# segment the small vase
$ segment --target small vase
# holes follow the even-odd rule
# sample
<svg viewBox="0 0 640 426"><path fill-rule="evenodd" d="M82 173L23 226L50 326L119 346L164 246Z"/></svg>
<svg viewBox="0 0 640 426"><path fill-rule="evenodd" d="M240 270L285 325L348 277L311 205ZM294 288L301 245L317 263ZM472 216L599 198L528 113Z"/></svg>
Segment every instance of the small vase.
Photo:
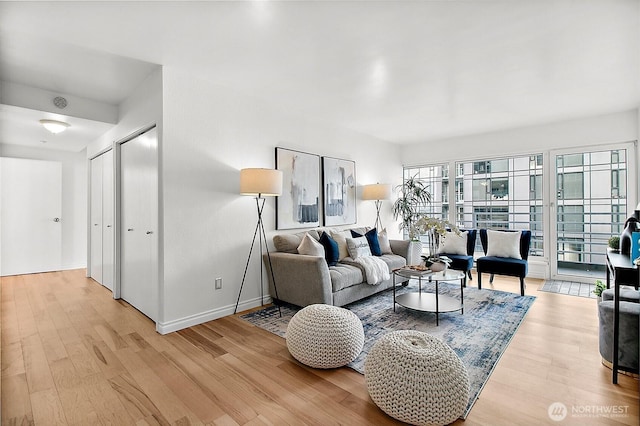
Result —
<svg viewBox="0 0 640 426"><path fill-rule="evenodd" d="M446 263L442 262L435 262L431 264L430 269L434 272L441 272L446 270Z"/></svg>
<svg viewBox="0 0 640 426"><path fill-rule="evenodd" d="M632 233L638 231L638 222L633 216L627 219L625 224L625 228L620 236L620 241L619 245L620 249L620 253L624 255L631 255L631 249Z"/></svg>
<svg viewBox="0 0 640 426"><path fill-rule="evenodd" d="M419 265L422 261L422 253L423 247L421 241L411 241L409 245L407 265Z"/></svg>

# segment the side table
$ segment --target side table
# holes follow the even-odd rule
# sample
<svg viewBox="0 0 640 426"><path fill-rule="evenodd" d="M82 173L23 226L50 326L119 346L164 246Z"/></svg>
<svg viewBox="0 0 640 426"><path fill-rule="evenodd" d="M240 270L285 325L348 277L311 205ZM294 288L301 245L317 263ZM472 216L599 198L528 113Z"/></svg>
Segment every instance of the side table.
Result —
<svg viewBox="0 0 640 426"><path fill-rule="evenodd" d="M620 295L620 286L624 284L629 285L633 285L637 291L639 283L639 274L638 267L631 261L630 256L612 252L607 252L606 259L606 285L609 289L612 283L614 287L614 313L613 336L612 375L612 380L614 384L618 384L618 379L617 375L619 368L618 356L619 344L619 335L620 321L619 317Z"/></svg>

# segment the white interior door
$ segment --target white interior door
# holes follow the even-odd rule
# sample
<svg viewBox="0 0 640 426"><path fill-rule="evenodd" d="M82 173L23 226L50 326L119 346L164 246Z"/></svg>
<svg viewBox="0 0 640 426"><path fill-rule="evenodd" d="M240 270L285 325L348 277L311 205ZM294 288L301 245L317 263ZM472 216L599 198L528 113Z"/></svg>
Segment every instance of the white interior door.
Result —
<svg viewBox="0 0 640 426"><path fill-rule="evenodd" d="M157 319L158 306L157 245L157 134L154 129L122 144L120 153L121 187L121 249L120 253L121 269L120 293L121 297L153 320Z"/></svg>
<svg viewBox="0 0 640 426"><path fill-rule="evenodd" d="M100 156L103 157L102 190L102 219L103 223L102 234L102 284L106 287L113 291L114 261L114 187L113 160L113 152L111 149Z"/></svg>
<svg viewBox="0 0 640 426"><path fill-rule="evenodd" d="M90 242L90 263L90 276L99 283L103 283L103 261L102 256L103 236L103 174L103 156L101 155L91 160L91 180L90 184L91 204Z"/></svg>
<svg viewBox="0 0 640 426"><path fill-rule="evenodd" d="M61 270L62 171L61 162L11 158L0 158L0 223L1 245L0 276Z"/></svg>

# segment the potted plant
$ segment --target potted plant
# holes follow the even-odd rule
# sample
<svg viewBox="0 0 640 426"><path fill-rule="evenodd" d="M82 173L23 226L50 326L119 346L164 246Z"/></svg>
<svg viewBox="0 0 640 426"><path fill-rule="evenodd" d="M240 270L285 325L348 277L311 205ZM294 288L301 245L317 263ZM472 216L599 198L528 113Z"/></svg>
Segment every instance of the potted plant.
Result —
<svg viewBox="0 0 640 426"><path fill-rule="evenodd" d="M608 246L611 251L617 252L619 251L620 241L620 237L618 236L613 236L609 238L608 242Z"/></svg>
<svg viewBox="0 0 640 426"><path fill-rule="evenodd" d="M602 299L602 292L606 289L606 285L602 282L604 281L598 279L598 280L595 281L595 287L593 291L592 292L597 296L597 300L599 304L600 303Z"/></svg>
<svg viewBox="0 0 640 426"><path fill-rule="evenodd" d="M420 208L431 203L431 194L425 184L414 175L405 180L402 185L398 185L395 189L399 194L393 205L393 211L394 219L400 219L400 230L406 230L411 241L409 252L408 264L416 264L420 262L420 258L422 251L422 245L418 238L418 231L415 227L415 223L420 217Z"/></svg>
<svg viewBox="0 0 640 426"><path fill-rule="evenodd" d="M442 270L447 268L451 260L445 256L438 255L437 251L441 242L447 235L448 229L460 236L459 228L448 221L434 217L423 215L415 222L414 226L419 235L426 235L428 239L429 253L427 256L422 256L426 266L434 270L434 264L442 264L435 269Z"/></svg>
<svg viewBox="0 0 640 426"><path fill-rule="evenodd" d="M420 207L431 203L431 194L428 190L426 185L422 181L417 179L417 175L406 179L403 184L394 188L400 193L393 205L393 211L394 219L401 218L400 229L407 231L411 240L417 240L418 235L414 225L421 215L419 211Z"/></svg>

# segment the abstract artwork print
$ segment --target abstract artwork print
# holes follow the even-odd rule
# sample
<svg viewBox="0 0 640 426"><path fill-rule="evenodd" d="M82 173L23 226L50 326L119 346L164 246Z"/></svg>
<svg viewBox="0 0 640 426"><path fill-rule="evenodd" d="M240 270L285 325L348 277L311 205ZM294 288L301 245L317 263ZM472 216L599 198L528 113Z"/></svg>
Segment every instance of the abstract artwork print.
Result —
<svg viewBox="0 0 640 426"><path fill-rule="evenodd" d="M327 226L352 224L356 223L356 186L355 163L354 161L323 157L323 183L324 205L324 225Z"/></svg>
<svg viewBox="0 0 640 426"><path fill-rule="evenodd" d="M276 169L283 171L283 188L282 195L276 198L276 229L310 228L319 226L320 206L319 202L320 184L320 157L317 155L276 147Z"/></svg>

